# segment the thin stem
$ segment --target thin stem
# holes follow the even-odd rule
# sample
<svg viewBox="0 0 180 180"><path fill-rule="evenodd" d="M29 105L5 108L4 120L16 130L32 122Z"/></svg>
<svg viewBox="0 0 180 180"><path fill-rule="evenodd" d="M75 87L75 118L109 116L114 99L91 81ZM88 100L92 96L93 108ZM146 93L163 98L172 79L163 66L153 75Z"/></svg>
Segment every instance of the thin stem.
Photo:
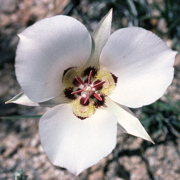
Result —
<svg viewBox="0 0 180 180"><path fill-rule="evenodd" d="M33 119L34 118L39 118L43 115L15 115L13 116L0 116L0 119L5 120L9 120L22 119L29 118L27 119L31 118Z"/></svg>

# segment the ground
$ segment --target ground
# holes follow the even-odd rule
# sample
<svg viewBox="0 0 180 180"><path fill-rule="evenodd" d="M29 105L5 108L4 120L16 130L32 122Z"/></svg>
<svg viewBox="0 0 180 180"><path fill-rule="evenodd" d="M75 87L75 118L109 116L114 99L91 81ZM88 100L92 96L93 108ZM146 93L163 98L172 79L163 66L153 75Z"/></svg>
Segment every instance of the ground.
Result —
<svg viewBox="0 0 180 180"><path fill-rule="evenodd" d="M26 27L32 24L39 19L61 13L74 16L82 21L87 25L89 29L94 29L98 21L104 14L103 10L114 4L109 4L105 1L100 2L96 1L90 2L86 0L82 2L66 0L56 0L52 1L48 0L0 0L0 143L0 180L9 180L17 178L18 173L21 174L21 180L25 174L28 180L107 180L180 180L180 169L179 154L180 145L178 129L179 125L175 126L171 123L179 123L179 119L178 110L170 110L172 102L180 109L179 103L180 97L179 91L180 85L180 57L176 57L175 70L175 77L173 83L169 88L167 92L158 103L166 105L165 110L154 106L149 106L148 109L141 109L134 111L139 118L145 117L144 123L155 120L159 114L163 116L163 120L159 121L164 125L156 131L156 127L150 124L147 129L155 141L155 145L138 138L125 134L118 133L117 138L117 145L113 152L98 163L92 167L86 170L77 177L62 168L55 167L49 161L41 146L38 131L38 125L39 119L33 115L41 115L47 110L40 107L36 108L17 105L13 104L5 105L4 102L18 93L20 89L15 76L14 67L14 62L15 52L18 40L16 35ZM165 41L172 47L174 41L170 36L163 36ZM122 24L114 23L113 29L126 23L128 19L123 19ZM152 26L158 22L151 21L152 31L159 28L159 23L157 27ZM9 118L7 117L21 115L20 117ZM28 114L29 118L21 116ZM117 17L114 22L118 22ZM117 10L114 14L117 15ZM146 116L148 114L148 119Z"/></svg>

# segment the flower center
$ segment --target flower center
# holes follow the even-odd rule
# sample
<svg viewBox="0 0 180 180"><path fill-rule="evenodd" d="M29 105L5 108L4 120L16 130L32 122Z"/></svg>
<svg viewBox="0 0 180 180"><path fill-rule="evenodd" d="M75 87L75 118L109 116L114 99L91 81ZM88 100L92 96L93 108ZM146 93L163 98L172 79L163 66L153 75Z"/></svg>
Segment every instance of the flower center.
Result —
<svg viewBox="0 0 180 180"><path fill-rule="evenodd" d="M71 102L74 114L80 119L84 119L91 116L95 112L96 108L98 108L104 105L105 101L105 96L109 95L115 87L115 86L117 79L113 74L102 70L97 70L97 69L93 67L89 67L84 70L80 68L68 68L64 73L63 79L63 83L65 87L64 91L65 97L72 101Z"/></svg>
<svg viewBox="0 0 180 180"><path fill-rule="evenodd" d="M103 96L97 91L102 88L104 83L106 82L104 81L100 81L100 80L93 82L92 83L92 78L93 70L92 70L89 72L88 79L83 81L79 76L75 77L74 81L76 81L75 85L78 89L72 92L71 91L71 95L78 94L76 95L80 95L81 99L80 97L80 103L83 105L88 105L89 103L89 99L92 98L92 99L94 98L99 101L101 101L104 99L100 96Z"/></svg>

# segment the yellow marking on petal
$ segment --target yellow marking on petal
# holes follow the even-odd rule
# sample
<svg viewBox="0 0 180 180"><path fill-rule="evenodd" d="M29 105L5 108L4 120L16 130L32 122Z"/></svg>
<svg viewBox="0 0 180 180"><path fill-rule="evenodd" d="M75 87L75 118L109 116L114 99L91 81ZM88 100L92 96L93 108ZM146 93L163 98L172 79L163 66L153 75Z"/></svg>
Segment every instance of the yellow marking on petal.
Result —
<svg viewBox="0 0 180 180"><path fill-rule="evenodd" d="M105 81L104 85L103 83L103 88L100 90L99 91L101 94L108 95L113 91L116 85L113 78L111 73L108 72L103 70L99 70L96 76L97 81L98 80Z"/></svg>
<svg viewBox="0 0 180 180"><path fill-rule="evenodd" d="M79 117L83 119L83 118L87 118L94 114L96 109L96 107L95 107L93 102L91 101L88 103L90 104L85 106L80 104L80 98L77 99L72 102L72 106L74 114L78 117Z"/></svg>

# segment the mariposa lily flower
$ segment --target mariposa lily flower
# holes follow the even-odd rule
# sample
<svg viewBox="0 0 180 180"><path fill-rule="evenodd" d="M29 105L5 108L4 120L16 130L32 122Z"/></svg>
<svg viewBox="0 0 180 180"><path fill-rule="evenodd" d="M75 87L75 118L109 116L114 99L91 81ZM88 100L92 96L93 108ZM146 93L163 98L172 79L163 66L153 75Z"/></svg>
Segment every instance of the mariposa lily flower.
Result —
<svg viewBox="0 0 180 180"><path fill-rule="evenodd" d="M112 16L112 10L102 19L97 28L91 36L83 24L77 20L71 17L60 15L44 19L29 27L19 34L19 43L17 48L15 69L18 81L24 91L9 101L13 103L36 106L40 105L52 107L41 117L39 124L40 136L42 145L50 160L55 165L64 167L76 174L91 166L110 153L114 149L116 142L117 123L119 124L123 132L142 138L151 142L153 142L139 121L127 107L136 108L152 103L161 97L172 81L174 72L173 65L176 53L167 47L161 39L151 32L139 27L127 27L116 31L110 36Z"/></svg>

